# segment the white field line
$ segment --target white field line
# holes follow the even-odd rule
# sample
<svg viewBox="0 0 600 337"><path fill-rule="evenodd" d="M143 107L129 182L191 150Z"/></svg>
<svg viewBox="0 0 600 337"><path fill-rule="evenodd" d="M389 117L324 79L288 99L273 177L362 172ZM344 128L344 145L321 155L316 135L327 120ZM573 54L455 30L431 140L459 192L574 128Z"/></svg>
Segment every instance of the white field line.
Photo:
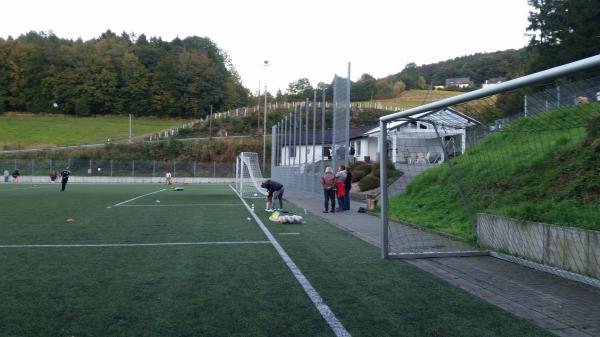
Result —
<svg viewBox="0 0 600 337"><path fill-rule="evenodd" d="M247 244L270 244L270 241L217 241L213 242L176 242L154 243L125 243L103 244L42 244L0 245L0 248L76 248L99 247L121 248L122 247L138 247L161 246L182 246L205 245L224 245Z"/></svg>
<svg viewBox="0 0 600 337"><path fill-rule="evenodd" d="M123 205L114 205L117 207L176 207L197 206L243 206L243 204L242 203L238 203L216 204L204 203L200 203L198 204L157 204L137 205L133 204Z"/></svg>
<svg viewBox="0 0 600 337"><path fill-rule="evenodd" d="M291 232L287 233L277 233L280 235L300 235L300 233L294 232Z"/></svg>
<svg viewBox="0 0 600 337"><path fill-rule="evenodd" d="M311 284L299 268L293 261L260 219L251 209L250 207L231 185L229 186L238 196L257 223L286 264L302 287L321 315L326 321L336 336L341 337L351 337L350 333L345 328L325 302L321 296Z"/></svg>
<svg viewBox="0 0 600 337"><path fill-rule="evenodd" d="M136 197L133 198L119 203L114 205L115 206L119 206L121 205L132 201L146 196L161 192L166 190L167 189L163 189L156 191L152 192Z"/></svg>
<svg viewBox="0 0 600 337"><path fill-rule="evenodd" d="M27 189L40 188L52 186L57 186L55 185L44 185L40 186L36 186L24 187L12 188L0 189L0 192L5 191L26 190L24 189Z"/></svg>

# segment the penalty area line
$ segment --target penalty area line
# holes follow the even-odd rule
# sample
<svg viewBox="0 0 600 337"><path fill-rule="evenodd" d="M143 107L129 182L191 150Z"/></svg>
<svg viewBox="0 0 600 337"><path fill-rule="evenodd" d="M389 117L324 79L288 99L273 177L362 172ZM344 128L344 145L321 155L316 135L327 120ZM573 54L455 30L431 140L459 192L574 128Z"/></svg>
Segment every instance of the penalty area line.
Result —
<svg viewBox="0 0 600 337"><path fill-rule="evenodd" d="M249 212L253 217L263 232L267 237L296 279L300 284L318 311L328 324L336 336L341 337L351 337L351 335L337 318L333 312L310 282L291 258L256 214L251 209L247 203L237 191L230 185L229 186L237 196L238 196Z"/></svg>
<svg viewBox="0 0 600 337"><path fill-rule="evenodd" d="M270 244L270 241L214 241L212 242L174 242L152 243L117 243L95 244L26 244L4 245L0 245L0 248L76 248L110 248L133 247L169 246L185 246L208 245L214 245L259 244Z"/></svg>
<svg viewBox="0 0 600 337"><path fill-rule="evenodd" d="M152 192L139 196L133 198L119 203L114 205L115 206L120 206L124 204L138 199L146 196L161 192L166 190L167 189L163 189L156 191Z"/></svg>

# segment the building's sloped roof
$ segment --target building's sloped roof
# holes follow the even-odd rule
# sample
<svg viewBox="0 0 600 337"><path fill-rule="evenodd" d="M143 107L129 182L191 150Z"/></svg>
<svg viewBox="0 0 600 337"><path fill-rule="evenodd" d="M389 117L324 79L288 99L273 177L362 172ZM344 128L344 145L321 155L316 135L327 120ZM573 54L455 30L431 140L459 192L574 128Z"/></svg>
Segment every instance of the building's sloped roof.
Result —
<svg viewBox="0 0 600 337"><path fill-rule="evenodd" d="M463 129L470 126L480 125L481 123L475 119L464 114L452 108L446 108L441 110L418 113L408 118L388 123L387 126L388 131L398 129L413 121L429 122L437 125L459 129ZM379 133L380 128L376 127L366 132L365 135L373 135Z"/></svg>

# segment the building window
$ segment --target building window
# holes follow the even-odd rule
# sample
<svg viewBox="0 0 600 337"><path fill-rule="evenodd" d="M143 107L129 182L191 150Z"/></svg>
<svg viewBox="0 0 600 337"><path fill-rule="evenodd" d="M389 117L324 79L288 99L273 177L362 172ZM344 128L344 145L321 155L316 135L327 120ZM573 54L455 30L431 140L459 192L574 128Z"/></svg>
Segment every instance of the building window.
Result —
<svg viewBox="0 0 600 337"><path fill-rule="evenodd" d="M356 141L355 144L355 156L357 157L361 156L361 146L362 142L360 141Z"/></svg>
<svg viewBox="0 0 600 337"><path fill-rule="evenodd" d="M324 147L322 152L322 156L326 159L331 159L331 147Z"/></svg>

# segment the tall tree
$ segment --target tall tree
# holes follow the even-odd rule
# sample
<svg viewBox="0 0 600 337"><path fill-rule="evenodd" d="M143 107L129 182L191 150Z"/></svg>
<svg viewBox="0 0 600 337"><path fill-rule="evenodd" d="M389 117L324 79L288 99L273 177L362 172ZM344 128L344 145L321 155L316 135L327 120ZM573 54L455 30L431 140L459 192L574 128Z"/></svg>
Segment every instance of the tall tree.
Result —
<svg viewBox="0 0 600 337"><path fill-rule="evenodd" d="M531 38L528 48L529 56L529 71L533 72L570 62L600 53L600 0L528 0L529 5L535 9L529 15L530 24L527 29Z"/></svg>

